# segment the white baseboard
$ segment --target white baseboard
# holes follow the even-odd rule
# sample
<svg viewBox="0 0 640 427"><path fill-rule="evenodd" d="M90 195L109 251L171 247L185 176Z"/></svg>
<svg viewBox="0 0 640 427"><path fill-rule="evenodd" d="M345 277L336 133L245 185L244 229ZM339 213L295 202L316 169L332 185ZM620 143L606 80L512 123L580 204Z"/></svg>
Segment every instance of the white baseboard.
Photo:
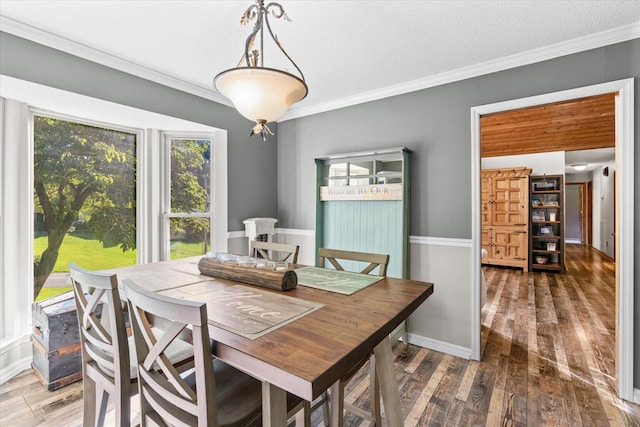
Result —
<svg viewBox="0 0 640 427"><path fill-rule="evenodd" d="M31 369L32 357L26 357L22 359L17 361L16 361L10 365L0 371L0 384L3 384L8 381L22 372L26 370Z"/></svg>
<svg viewBox="0 0 640 427"><path fill-rule="evenodd" d="M409 333L408 336L408 342L411 344L426 348L432 350L448 354L469 360L471 357L471 349L440 341Z"/></svg>
<svg viewBox="0 0 640 427"><path fill-rule="evenodd" d="M633 395L634 403L635 403L640 405L640 389L636 388L635 387L633 391Z"/></svg>
<svg viewBox="0 0 640 427"><path fill-rule="evenodd" d="M3 339L0 343L0 385L14 377L23 371L31 368L31 364L33 359L33 351L31 341L31 332L22 335Z"/></svg>

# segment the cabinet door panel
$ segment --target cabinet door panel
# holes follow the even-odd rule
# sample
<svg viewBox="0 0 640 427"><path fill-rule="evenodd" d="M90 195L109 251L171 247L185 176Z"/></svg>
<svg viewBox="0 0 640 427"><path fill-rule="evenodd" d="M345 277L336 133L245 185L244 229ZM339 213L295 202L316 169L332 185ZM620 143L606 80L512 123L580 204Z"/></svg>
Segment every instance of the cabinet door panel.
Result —
<svg viewBox="0 0 640 427"><path fill-rule="evenodd" d="M527 188L526 179L520 176L515 177L507 176L499 176L494 178L493 186L495 199L493 204L492 215L492 225L526 225L528 222L526 204L528 203L526 195Z"/></svg>
<svg viewBox="0 0 640 427"><path fill-rule="evenodd" d="M522 230L494 229L493 232L494 256L499 259L521 260L526 259L525 254L526 256L528 241L526 232Z"/></svg>

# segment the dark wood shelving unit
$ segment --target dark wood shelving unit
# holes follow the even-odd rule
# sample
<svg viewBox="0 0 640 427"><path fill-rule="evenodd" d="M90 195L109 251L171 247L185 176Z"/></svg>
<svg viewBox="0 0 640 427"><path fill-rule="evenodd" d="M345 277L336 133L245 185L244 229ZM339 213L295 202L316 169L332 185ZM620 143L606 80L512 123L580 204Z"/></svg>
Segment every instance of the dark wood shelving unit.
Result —
<svg viewBox="0 0 640 427"><path fill-rule="evenodd" d="M563 209L564 199L564 184L562 175L547 175L535 176L531 175L530 180L530 204L529 209L530 215L529 250L530 254L529 261L531 270L561 272L565 270L564 227Z"/></svg>

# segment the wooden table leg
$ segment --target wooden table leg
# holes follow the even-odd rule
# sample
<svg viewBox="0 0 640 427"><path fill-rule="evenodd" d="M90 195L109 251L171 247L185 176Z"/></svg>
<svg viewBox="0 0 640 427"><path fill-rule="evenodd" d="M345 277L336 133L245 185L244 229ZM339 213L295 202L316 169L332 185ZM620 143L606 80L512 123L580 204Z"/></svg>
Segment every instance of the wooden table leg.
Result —
<svg viewBox="0 0 640 427"><path fill-rule="evenodd" d="M330 387L329 403L330 413L330 421L329 425L332 427L343 427L344 423L343 414L344 416L344 392L343 385L340 380L339 380Z"/></svg>
<svg viewBox="0 0 640 427"><path fill-rule="evenodd" d="M386 338L374 348L374 352L376 363L376 367L380 383L381 393L384 406L388 426L403 426L403 415L401 409L400 398L397 380L393 365L393 358L390 339Z"/></svg>
<svg viewBox="0 0 640 427"><path fill-rule="evenodd" d="M263 380L262 385L262 396L263 426L266 427L286 427L287 423L287 399L286 392L282 389L271 384Z"/></svg>

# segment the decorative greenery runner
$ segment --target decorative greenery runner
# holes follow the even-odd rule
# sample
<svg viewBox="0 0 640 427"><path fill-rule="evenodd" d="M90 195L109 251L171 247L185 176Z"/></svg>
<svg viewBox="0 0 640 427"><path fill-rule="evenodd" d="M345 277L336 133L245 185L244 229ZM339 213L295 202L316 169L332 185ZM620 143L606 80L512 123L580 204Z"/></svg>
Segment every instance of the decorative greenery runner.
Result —
<svg viewBox="0 0 640 427"><path fill-rule="evenodd" d="M350 272L314 267L305 267L295 270L298 278L298 285L310 287L343 294L350 295L366 287L379 281L382 277Z"/></svg>

